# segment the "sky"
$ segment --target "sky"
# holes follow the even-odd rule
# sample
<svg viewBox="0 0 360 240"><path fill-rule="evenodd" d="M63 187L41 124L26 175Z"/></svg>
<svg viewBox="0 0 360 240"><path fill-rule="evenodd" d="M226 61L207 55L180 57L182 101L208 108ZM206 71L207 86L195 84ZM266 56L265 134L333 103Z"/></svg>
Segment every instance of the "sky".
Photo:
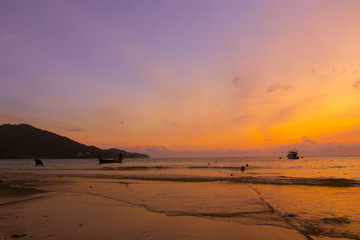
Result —
<svg viewBox="0 0 360 240"><path fill-rule="evenodd" d="M356 0L124 0L80 0L76 1L64 0L1 0L0 5L0 124L8 123L15 124L24 123L56 133L87 145L146 153L153 157L199 157L284 156L288 150L295 148L304 156L360 156L360 1Z"/></svg>

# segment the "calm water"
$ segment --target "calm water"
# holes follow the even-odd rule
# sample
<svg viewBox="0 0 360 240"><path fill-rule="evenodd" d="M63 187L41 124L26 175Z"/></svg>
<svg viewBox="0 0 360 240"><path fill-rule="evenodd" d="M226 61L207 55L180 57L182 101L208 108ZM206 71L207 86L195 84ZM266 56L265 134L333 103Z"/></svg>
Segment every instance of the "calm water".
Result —
<svg viewBox="0 0 360 240"><path fill-rule="evenodd" d="M97 190L96 194L121 201L142 206L150 211L159 212L174 216L187 215L204 217L222 221L233 221L248 224L260 224L281 226L296 229L310 240L313 236L340 237L360 240L360 157L310 157L297 160L292 160L272 158L194 158L172 159L127 159L121 164L107 164L99 165L96 159L86 159L44 160L44 167L33 167L33 160L0 160L0 168L1 172L26 172L59 176L77 176L81 178L91 179L95 185L97 181L112 183L107 186ZM243 172L240 167L248 165Z"/></svg>

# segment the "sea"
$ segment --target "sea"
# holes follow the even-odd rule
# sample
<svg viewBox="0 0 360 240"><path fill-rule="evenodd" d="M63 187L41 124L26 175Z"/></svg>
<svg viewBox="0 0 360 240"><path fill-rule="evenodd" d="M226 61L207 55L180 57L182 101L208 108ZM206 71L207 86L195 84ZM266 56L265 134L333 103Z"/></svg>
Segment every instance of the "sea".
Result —
<svg viewBox="0 0 360 240"><path fill-rule="evenodd" d="M169 216L196 216L220 221L235 222L246 224L269 225L295 229L307 239L324 238L360 239L360 157L306 157L294 160L274 158L244 158L240 157L224 158L163 158L125 159L123 163L99 164L97 159L43 159L44 167L35 167L33 159L5 160L0 160L0 172L5 173L28 172L32 174L53 176L76 177L80 179L90 179L94 182L112 182L111 187L98 190L96 194L127 203L143 207L149 211L163 213Z"/></svg>

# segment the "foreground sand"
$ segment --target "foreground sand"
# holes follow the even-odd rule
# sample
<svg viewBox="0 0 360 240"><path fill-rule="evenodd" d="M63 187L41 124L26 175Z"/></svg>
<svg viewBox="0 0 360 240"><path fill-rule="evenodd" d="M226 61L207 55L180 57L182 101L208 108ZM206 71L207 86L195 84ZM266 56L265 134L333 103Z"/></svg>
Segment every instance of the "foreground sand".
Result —
<svg viewBox="0 0 360 240"><path fill-rule="evenodd" d="M28 175L21 176L17 175L7 179L2 177L3 181L0 188L0 240L17 238L22 239L120 239L201 239L278 239L307 239L295 230L271 226L247 225L233 222L217 221L199 217L185 216L170 217L160 213L149 212L141 207L122 202L97 195L86 180L80 181L71 178L61 179L50 178L44 179L40 182L29 179ZM106 185L106 182L97 183L97 189L102 184ZM34 188L35 182L38 187ZM13 183L16 178L16 184Z"/></svg>

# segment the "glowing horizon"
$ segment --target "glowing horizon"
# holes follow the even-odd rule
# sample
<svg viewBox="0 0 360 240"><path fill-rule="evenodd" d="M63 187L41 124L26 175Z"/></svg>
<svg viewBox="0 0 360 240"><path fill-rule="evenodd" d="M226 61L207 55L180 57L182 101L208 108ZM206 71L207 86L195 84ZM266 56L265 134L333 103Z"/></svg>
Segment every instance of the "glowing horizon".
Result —
<svg viewBox="0 0 360 240"><path fill-rule="evenodd" d="M346 1L286 1L282 0L262 1L108 1L100 3L95 1L45 1L17 2L5 0L0 3L0 47L2 51L0 70L0 123L25 123L63 135L79 142L104 148L115 147L130 151L143 151L153 156L202 156L219 155L237 156L278 155L293 145L307 155L360 155L360 63L359 1L352 0Z"/></svg>

